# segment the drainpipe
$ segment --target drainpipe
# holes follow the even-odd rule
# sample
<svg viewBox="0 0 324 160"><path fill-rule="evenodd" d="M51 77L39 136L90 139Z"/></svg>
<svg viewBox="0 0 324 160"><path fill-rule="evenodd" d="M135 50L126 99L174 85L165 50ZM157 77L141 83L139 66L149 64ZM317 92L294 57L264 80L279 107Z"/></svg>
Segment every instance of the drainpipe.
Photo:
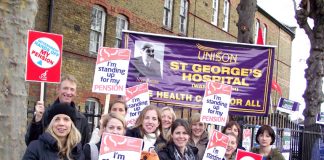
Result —
<svg viewBox="0 0 324 160"><path fill-rule="evenodd" d="M52 24L53 12L54 4L54 0L50 0L49 10L48 23L47 32L51 33L52 31ZM44 83L44 102L46 101L46 97L47 83Z"/></svg>

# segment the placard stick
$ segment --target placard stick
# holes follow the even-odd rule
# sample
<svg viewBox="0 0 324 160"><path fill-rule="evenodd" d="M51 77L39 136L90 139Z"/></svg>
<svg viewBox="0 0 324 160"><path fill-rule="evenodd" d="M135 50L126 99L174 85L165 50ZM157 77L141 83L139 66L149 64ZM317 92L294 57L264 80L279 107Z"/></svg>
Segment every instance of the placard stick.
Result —
<svg viewBox="0 0 324 160"><path fill-rule="evenodd" d="M105 105L104 110L104 114L107 114L109 110L110 94L106 94Z"/></svg>
<svg viewBox="0 0 324 160"><path fill-rule="evenodd" d="M43 102L44 100L44 94L45 82L41 82L41 86L40 95L40 101Z"/></svg>

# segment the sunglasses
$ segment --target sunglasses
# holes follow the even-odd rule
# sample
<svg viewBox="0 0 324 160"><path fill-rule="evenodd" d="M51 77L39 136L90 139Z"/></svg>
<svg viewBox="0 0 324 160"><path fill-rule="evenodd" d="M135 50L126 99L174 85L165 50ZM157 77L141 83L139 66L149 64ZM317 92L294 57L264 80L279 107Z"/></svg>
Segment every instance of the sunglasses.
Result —
<svg viewBox="0 0 324 160"><path fill-rule="evenodd" d="M154 58L154 49L146 49L146 52L148 56Z"/></svg>

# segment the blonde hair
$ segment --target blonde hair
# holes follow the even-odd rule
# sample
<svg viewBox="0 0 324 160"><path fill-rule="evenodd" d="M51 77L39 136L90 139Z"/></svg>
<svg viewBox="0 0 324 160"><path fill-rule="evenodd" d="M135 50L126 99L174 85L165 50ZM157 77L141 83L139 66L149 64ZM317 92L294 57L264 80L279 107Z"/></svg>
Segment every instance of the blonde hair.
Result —
<svg viewBox="0 0 324 160"><path fill-rule="evenodd" d="M141 111L141 112L135 123L134 128L139 128L140 130L140 134L143 139L144 135L145 132L142 125L145 117L145 115L148 111L152 110L156 111L158 118L157 116L159 124L159 125L156 131L155 132L156 136L158 137L159 135L162 131L162 120L160 111L156 106L150 105L146 107ZM163 137L163 134L162 135Z"/></svg>
<svg viewBox="0 0 324 160"><path fill-rule="evenodd" d="M161 109L161 113L163 113L163 112L168 110L169 111L171 112L172 118L172 122L175 121L176 117L176 115L174 111L171 107L164 107Z"/></svg>
<svg viewBox="0 0 324 160"><path fill-rule="evenodd" d="M189 125L191 129L193 127L191 126L195 123L199 122L200 124L200 119L201 115L200 113L195 113L190 117L189 121ZM204 124L204 129L206 130L207 125L205 123L201 122L202 123Z"/></svg>
<svg viewBox="0 0 324 160"><path fill-rule="evenodd" d="M174 111L171 107L163 107L161 110L161 117L164 111L170 111L172 116L172 123L175 121L176 117L176 115ZM163 132L162 131L164 138L168 141L169 141L171 137L171 125L169 129L166 129L162 128Z"/></svg>
<svg viewBox="0 0 324 160"><path fill-rule="evenodd" d="M73 75L65 74L67 75L63 75L61 78L61 81L59 85L64 81L67 80L76 84L77 84L78 81L77 80Z"/></svg>
<svg viewBox="0 0 324 160"><path fill-rule="evenodd" d="M77 146L78 142L79 144L81 140L81 135L77 128L76 127L71 119L70 119L72 123L71 124L71 130L69 134L67 135L66 142L67 143L63 144L61 142L55 133L54 134L53 128L53 124L55 120L56 115L51 121L46 130L46 132L50 133L54 138L57 142L57 145L59 152L58 154L64 156L64 157L66 156L69 160L73 160L72 159L70 156L71 153L73 148Z"/></svg>
<svg viewBox="0 0 324 160"><path fill-rule="evenodd" d="M124 133L126 130L126 122L124 117L118 114L114 113L107 113L109 114L105 114L101 116L102 120L102 125L105 129L107 125L110 120L114 118L115 119L119 120L123 125L124 129Z"/></svg>

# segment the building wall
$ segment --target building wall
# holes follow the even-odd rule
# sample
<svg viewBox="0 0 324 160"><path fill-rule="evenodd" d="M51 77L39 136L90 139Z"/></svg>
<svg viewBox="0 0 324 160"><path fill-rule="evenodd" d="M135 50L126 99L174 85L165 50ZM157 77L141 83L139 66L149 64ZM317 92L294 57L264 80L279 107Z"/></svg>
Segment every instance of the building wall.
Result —
<svg viewBox="0 0 324 160"><path fill-rule="evenodd" d="M55 0L53 15L52 32L64 35L63 42L63 57L62 74L74 74L78 81L78 95L75 102L81 106L84 106L86 99L91 97L98 99L101 104L103 104L106 96L102 94L91 93L91 88L93 79L96 55L89 54L89 41L90 31L91 11L94 4L99 5L105 9L107 14L106 19L104 42L104 46L110 47L114 47L116 34L116 16L119 14L126 16L129 21L129 30L172 35L186 36L179 33L179 23L180 1L174 0L172 25L171 29L164 28L162 24L164 0L142 0L138 1L122 0ZM217 27L211 23L212 15L212 0L189 0L187 35L189 37L201 38L235 42L238 33L236 24L238 21L238 15L236 10L239 0L231 0L230 9L229 32L222 31L223 12L224 0L219 0L218 21ZM292 37L275 23L259 12L256 12L256 18L260 19L261 24L267 24L268 30L266 44L276 46L275 63L273 77L281 85L283 92L283 97L289 97L289 88L291 60L291 51ZM49 2L45 0L39 0L39 10L36 19L36 25L35 29L41 31L47 31L48 18L49 14ZM56 97L56 84L46 84L46 104L51 104ZM37 101L39 96L39 83L30 83L29 94L28 101ZM272 93L276 104L278 97L277 93ZM112 97L113 100L117 97Z"/></svg>

